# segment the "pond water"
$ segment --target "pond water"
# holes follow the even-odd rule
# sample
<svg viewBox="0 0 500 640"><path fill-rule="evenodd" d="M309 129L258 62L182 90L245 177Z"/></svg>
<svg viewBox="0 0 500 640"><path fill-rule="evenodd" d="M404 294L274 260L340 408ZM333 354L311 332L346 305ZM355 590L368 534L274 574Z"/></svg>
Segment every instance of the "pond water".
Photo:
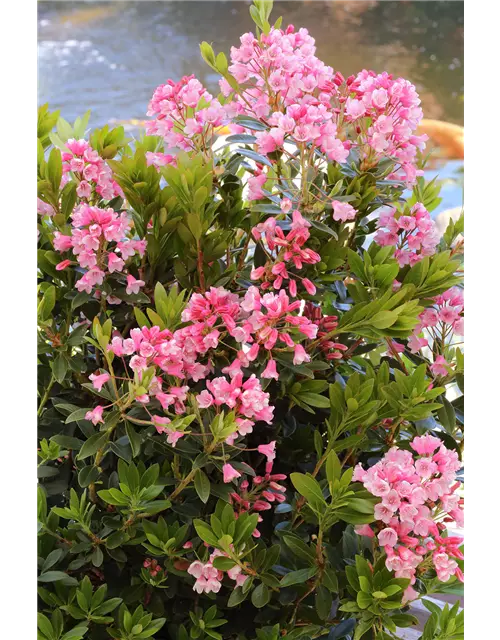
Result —
<svg viewBox="0 0 500 640"><path fill-rule="evenodd" d="M216 50L228 51L242 33L253 29L246 1L177 1L171 2L39 2L39 100L61 109L64 117L73 119L91 105L94 124L102 125L112 119L144 118L147 103L155 87L167 79L193 73L211 88L216 90L216 77L200 58L197 45L203 40L213 42ZM283 15L284 23L305 26L316 39L319 57L346 76L367 67L379 71L385 70L410 79L420 92L427 117L441 119L461 124L463 84L463 2L401 2L359 2L285 1L276 0L273 16Z"/></svg>
<svg viewBox="0 0 500 640"><path fill-rule="evenodd" d="M210 90L217 92L217 77L199 57L198 43L203 40L213 42L215 50L229 52L230 46L238 43L241 34L252 29L247 1L173 1L54 2L41 0L38 4L38 91L40 104L47 102L70 122L90 107L92 111L91 126L100 126L114 120L145 119L148 102L155 87L170 78L179 79L182 75L194 73ZM318 56L346 76L367 67L379 72L385 70L413 81L420 93L426 117L463 124L463 3L456 1L323 1L289 1L275 0L274 17L283 16L284 24L306 27L316 39ZM448 198L448 207L461 205L461 192L459 188L455 196Z"/></svg>

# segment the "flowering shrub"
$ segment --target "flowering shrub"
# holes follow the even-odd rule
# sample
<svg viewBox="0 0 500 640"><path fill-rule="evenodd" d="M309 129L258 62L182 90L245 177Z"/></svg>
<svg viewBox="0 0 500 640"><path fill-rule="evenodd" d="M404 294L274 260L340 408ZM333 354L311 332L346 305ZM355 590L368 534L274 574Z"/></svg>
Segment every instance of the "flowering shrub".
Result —
<svg viewBox="0 0 500 640"><path fill-rule="evenodd" d="M256 26L227 57L202 42L201 55L221 76L219 97L214 97L192 76L157 87L149 104L147 134L138 140L127 139L121 127L87 131L88 114L71 125L43 105L38 118L39 416L39 637L43 640L170 638L174 640L240 638L264 640L314 638L397 639L399 628L417 623L408 610L410 601L433 593L459 593L463 581L461 539L447 530L463 524L460 472L463 447L463 371L462 218L440 237L430 215L439 202L437 185L422 179L424 137L415 134L422 112L412 83L366 70L346 79L316 58L314 41L306 30L269 23L271 2L256 0L250 11ZM456 606L441 616L431 605L424 638L446 638L453 619L458 639L462 622Z"/></svg>

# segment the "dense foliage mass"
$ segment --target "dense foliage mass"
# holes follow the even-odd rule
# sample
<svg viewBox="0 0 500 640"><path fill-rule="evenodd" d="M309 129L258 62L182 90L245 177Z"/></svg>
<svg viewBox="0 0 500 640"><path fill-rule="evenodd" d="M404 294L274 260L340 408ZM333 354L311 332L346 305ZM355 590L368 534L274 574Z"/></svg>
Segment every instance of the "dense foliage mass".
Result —
<svg viewBox="0 0 500 640"><path fill-rule="evenodd" d="M411 600L440 592L459 594L463 573L461 539L447 531L463 523L460 474L463 445L463 371L462 218L440 237L429 213L437 206L439 187L422 179L424 137L415 133L422 114L416 89L408 81L365 70L346 79L318 59L308 31L269 23L271 2L256 0L250 10L257 33L245 33L228 58L202 43L202 56L221 76L219 97L214 97L192 76L157 87L149 104L147 136L127 140L123 128L87 130L88 114L71 125L43 105L38 120L39 306L39 639L47 640L171 638L175 639L389 639L417 621L408 611ZM422 636L423 640L463 638L462 613L427 602L431 615Z"/></svg>

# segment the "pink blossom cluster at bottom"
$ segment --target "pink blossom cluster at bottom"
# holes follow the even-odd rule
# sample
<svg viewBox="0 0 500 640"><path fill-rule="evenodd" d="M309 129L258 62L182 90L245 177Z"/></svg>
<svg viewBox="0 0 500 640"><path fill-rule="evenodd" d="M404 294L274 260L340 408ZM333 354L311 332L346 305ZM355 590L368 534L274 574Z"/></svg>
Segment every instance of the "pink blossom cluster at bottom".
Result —
<svg viewBox="0 0 500 640"><path fill-rule="evenodd" d="M358 534L373 537L378 530L378 541L386 554L386 568L395 572L396 578L409 578L411 582L405 593L405 600L412 600L418 595L411 585L415 583L417 573L434 568L439 580L446 583L453 575L463 582L463 575L455 559L464 559L460 547L463 538L455 536L442 537L447 522L455 521L458 526L463 526L463 501L455 491L461 486L456 480L456 472L461 466L457 453L446 448L438 438L427 434L413 439L410 446L419 456L395 447L391 448L379 462L365 471L360 464L355 469L353 480L362 482L365 488L373 495L381 498L374 511L376 521L375 530L369 524L355 528Z"/></svg>

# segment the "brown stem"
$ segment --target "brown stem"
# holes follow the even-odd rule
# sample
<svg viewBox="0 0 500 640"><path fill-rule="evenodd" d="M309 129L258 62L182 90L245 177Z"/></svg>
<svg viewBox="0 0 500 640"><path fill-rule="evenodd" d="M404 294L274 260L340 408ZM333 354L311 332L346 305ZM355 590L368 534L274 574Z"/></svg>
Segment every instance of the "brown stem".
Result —
<svg viewBox="0 0 500 640"><path fill-rule="evenodd" d="M198 256L197 263L197 267L199 278L199 283L201 291L205 292L206 288L205 281L205 277L203 269L203 254L201 250L201 243L199 239L197 243Z"/></svg>

